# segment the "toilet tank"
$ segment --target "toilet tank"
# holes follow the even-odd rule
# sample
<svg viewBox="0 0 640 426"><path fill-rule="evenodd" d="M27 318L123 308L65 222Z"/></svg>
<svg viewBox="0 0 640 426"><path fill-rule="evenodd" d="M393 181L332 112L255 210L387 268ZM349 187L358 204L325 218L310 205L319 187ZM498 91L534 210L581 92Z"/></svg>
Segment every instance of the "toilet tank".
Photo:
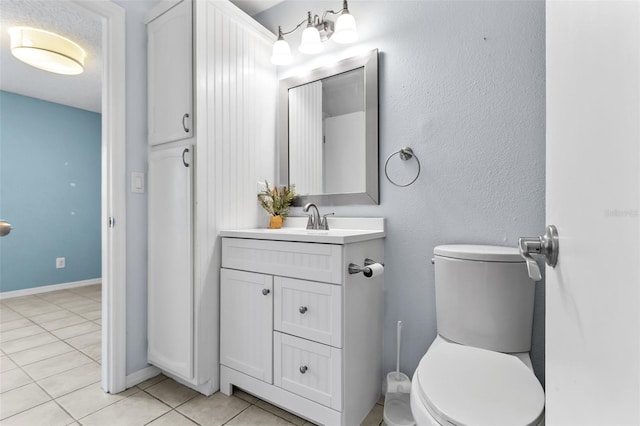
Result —
<svg viewBox="0 0 640 426"><path fill-rule="evenodd" d="M529 352L531 344L535 285L528 275L526 266L517 249L509 247L473 245L443 245L434 248L435 281L437 324L438 333L445 338L458 343L500 352Z"/></svg>

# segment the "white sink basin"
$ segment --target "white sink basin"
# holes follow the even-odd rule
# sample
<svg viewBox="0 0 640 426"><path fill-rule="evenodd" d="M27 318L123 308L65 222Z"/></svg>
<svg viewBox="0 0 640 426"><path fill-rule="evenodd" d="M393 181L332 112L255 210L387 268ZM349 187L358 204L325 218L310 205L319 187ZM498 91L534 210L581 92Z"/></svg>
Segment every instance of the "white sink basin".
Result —
<svg viewBox="0 0 640 426"><path fill-rule="evenodd" d="M384 218L329 218L329 230L306 230L307 217L291 217L286 220L284 228L278 229L261 228L228 230L221 231L219 236L226 237L247 238L269 240L324 243L333 244L343 244L385 237Z"/></svg>

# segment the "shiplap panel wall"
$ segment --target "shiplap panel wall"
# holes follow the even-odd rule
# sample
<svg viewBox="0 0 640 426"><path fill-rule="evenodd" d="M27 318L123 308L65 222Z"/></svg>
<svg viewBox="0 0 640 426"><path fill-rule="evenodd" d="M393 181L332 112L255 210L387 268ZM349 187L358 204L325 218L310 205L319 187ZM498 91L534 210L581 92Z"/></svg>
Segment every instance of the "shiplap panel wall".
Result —
<svg viewBox="0 0 640 426"><path fill-rule="evenodd" d="M292 160L290 164L290 179L300 194L321 194L325 192L323 186L323 116L322 93L322 81L316 81L289 90L289 155Z"/></svg>
<svg viewBox="0 0 640 426"><path fill-rule="evenodd" d="M221 229L265 227L269 218L257 205L258 181L275 181L276 68L270 63L271 48L276 37L229 2L210 0L204 2L195 2L196 86L196 133L197 143L195 233L197 257L195 266L196 302L196 373L201 382L213 378L215 388L219 387L218 366L219 361L218 328L220 245L216 236Z"/></svg>

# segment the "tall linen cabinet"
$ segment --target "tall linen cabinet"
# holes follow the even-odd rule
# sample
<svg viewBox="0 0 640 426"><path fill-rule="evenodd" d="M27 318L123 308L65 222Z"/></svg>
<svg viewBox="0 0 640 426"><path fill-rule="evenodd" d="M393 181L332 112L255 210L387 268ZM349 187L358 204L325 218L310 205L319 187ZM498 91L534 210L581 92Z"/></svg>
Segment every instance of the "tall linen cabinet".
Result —
<svg viewBox="0 0 640 426"><path fill-rule="evenodd" d="M257 182L275 177L276 70L269 60L275 36L227 0L183 0L159 3L147 17L148 47L149 152L148 189L148 361L168 375L208 396L219 388L219 298L220 242L217 234L224 228L260 227L265 219L256 202Z"/></svg>

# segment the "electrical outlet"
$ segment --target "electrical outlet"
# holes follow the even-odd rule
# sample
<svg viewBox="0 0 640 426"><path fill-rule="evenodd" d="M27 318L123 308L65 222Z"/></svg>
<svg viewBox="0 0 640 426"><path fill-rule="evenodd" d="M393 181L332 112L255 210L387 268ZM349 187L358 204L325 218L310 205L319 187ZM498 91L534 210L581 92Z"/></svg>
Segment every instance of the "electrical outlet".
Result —
<svg viewBox="0 0 640 426"><path fill-rule="evenodd" d="M63 257L59 257L61 258L56 258L56 268L58 269L65 268L65 258Z"/></svg>
<svg viewBox="0 0 640 426"><path fill-rule="evenodd" d="M258 181L257 184L257 192L260 193L265 192L266 190L266 186L265 181Z"/></svg>

